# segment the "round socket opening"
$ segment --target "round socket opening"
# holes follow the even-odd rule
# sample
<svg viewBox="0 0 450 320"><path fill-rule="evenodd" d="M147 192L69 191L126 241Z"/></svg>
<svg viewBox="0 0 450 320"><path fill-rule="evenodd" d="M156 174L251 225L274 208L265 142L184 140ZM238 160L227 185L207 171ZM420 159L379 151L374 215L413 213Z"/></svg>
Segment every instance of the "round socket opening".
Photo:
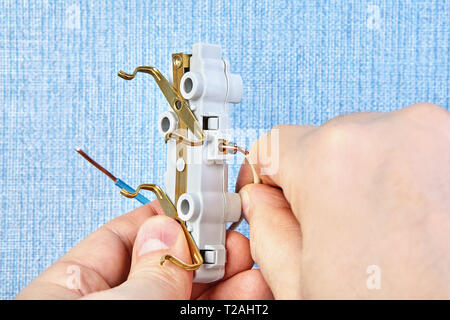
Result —
<svg viewBox="0 0 450 320"><path fill-rule="evenodd" d="M184 85L184 90L186 93L190 93L192 91L193 87L193 82L191 78L187 77L184 82L183 87Z"/></svg>
<svg viewBox="0 0 450 320"><path fill-rule="evenodd" d="M161 120L160 124L161 128L161 129L163 132L167 132L170 128L170 123L171 125L170 119L167 117L163 117Z"/></svg>
<svg viewBox="0 0 450 320"><path fill-rule="evenodd" d="M188 199L182 199L181 203L180 204L180 209L182 214L184 215L188 215L190 208L190 204Z"/></svg>

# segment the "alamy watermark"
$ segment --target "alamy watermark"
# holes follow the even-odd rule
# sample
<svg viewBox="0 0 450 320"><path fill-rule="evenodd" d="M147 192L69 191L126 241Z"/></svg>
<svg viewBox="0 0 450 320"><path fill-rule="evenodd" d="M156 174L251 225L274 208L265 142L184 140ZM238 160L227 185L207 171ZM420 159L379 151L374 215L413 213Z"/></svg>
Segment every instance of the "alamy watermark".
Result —
<svg viewBox="0 0 450 320"><path fill-rule="evenodd" d="M366 285L367 289L372 290L380 290L381 288L381 268L377 265L369 265L366 270L366 273L369 275L366 281Z"/></svg>
<svg viewBox="0 0 450 320"><path fill-rule="evenodd" d="M368 15L368 17L366 21L366 25L368 29L373 30L380 30L381 28L381 10L379 6L377 5L368 5L366 11Z"/></svg>
<svg viewBox="0 0 450 320"><path fill-rule="evenodd" d="M257 141L257 147L252 149L250 156L247 160L253 164L257 164L261 175L273 175L277 173L279 169L280 157L280 135L278 129L272 129L269 133L265 134L266 130L256 129L230 129L226 130L221 130L217 136L213 135L208 135L207 140L202 146L194 146L191 148L205 148L207 149L205 154L201 152L191 153L191 156L187 158L186 164L202 164L205 158L206 153L207 159L212 161L222 159L226 160L228 164L242 164L242 159L236 155L224 154L219 154L219 140L226 140L228 144L232 142L241 147L247 148ZM168 157L167 161L176 168L177 157ZM173 131L183 136L184 132ZM174 138L173 142L177 140L183 140L179 138Z"/></svg>
<svg viewBox="0 0 450 320"><path fill-rule="evenodd" d="M68 289L75 290L80 290L81 288L81 268L77 265L69 265L66 270L66 274L68 274L68 276L66 280L66 285Z"/></svg>
<svg viewBox="0 0 450 320"><path fill-rule="evenodd" d="M74 4L69 6L66 8L66 28L68 29L77 30L81 29L81 12L80 8L78 4Z"/></svg>

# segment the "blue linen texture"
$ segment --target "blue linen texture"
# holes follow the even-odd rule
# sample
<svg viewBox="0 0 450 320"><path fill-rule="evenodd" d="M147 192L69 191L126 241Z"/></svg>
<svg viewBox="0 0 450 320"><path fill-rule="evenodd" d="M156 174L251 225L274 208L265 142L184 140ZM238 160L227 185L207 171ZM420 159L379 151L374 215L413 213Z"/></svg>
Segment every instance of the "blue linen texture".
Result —
<svg viewBox="0 0 450 320"><path fill-rule="evenodd" d="M360 111L388 111L426 100L450 108L450 57L450 1L215 1L201 0L189 2L175 1L42 1L0 0L0 72L1 82L0 105L0 299L11 299L28 283L72 247L107 221L137 207L140 203L122 197L112 182L82 159L73 149L79 146L119 177L134 187L141 183L163 184L166 150L156 126L159 113L168 109L168 104L151 78L143 74L128 82L117 77L118 70L131 71L138 65L153 65L168 75L171 52L190 52L193 44L200 41L222 45L224 57L230 61L232 72L241 74L245 87L242 103L231 107L233 126L251 132L248 138L238 138L238 142L249 147L259 135L278 123L319 124L339 114ZM229 189L233 190L242 157L230 165ZM248 226L244 222L239 230L248 236Z"/></svg>

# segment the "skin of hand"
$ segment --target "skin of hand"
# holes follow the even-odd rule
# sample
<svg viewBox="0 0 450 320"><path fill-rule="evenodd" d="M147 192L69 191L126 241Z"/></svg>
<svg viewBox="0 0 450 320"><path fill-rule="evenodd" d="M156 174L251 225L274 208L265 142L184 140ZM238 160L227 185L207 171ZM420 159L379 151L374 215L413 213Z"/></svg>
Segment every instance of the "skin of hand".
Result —
<svg viewBox="0 0 450 320"><path fill-rule="evenodd" d="M220 281L208 284L192 284L193 272L184 270L167 261L161 267L159 262L162 255L170 253L184 261L191 262L186 240L180 225L174 219L164 216L158 203L154 201L124 215L110 221L89 236L41 274L19 293L16 299L190 299L269 299L273 297L259 270L252 269L253 263L248 239L239 233L232 231L228 231L226 240L227 262L224 278Z"/></svg>
<svg viewBox="0 0 450 320"><path fill-rule="evenodd" d="M339 116L319 126L280 125L274 128L251 148L250 157L264 184L251 184L252 178L248 165L244 164L239 175L237 187L241 195L245 217L249 223L251 253L276 299L417 299L450 298L450 115L447 110L431 104L419 104L389 113L361 113Z"/></svg>

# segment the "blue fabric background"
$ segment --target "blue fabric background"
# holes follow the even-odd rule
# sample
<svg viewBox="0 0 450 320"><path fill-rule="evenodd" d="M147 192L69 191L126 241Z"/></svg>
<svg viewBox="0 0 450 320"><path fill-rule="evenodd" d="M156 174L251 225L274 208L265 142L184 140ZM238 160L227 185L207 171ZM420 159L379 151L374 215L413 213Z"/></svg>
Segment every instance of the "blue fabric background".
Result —
<svg viewBox="0 0 450 320"><path fill-rule="evenodd" d="M118 190L108 179L86 163L73 149L79 145L106 167L133 186L146 182L163 183L162 176L165 169L165 146L156 129L157 115L168 107L161 93L149 77L140 76L130 83L115 76L119 69L130 71L140 65L155 65L167 76L171 52L190 51L193 43L200 41L220 44L233 72L241 73L245 86L242 104L233 107L234 127L264 131L279 123L319 124L339 114L357 111L388 111L425 100L450 108L450 63L449 52L450 30L450 1L444 1L194 1L70 1L66 2L2 0L0 4L0 74L1 82L0 105L0 299L14 298L18 291L65 252L105 222L137 206L137 202L119 197ZM230 169L230 188L234 185L239 165L237 161ZM247 147L254 141L245 141ZM245 224L241 230L248 232Z"/></svg>

